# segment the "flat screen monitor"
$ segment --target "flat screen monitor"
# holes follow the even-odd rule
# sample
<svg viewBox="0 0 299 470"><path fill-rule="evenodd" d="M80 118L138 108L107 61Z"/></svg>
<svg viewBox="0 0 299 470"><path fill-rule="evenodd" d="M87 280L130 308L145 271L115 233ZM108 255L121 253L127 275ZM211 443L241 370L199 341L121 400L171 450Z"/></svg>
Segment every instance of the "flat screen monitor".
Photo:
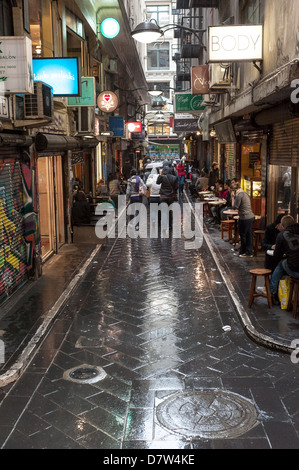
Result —
<svg viewBox="0 0 299 470"><path fill-rule="evenodd" d="M81 70L79 58L63 57L58 57L52 58L40 58L32 60L33 72L33 81L41 81L49 85L53 88L53 94L57 96L81 96Z"/></svg>

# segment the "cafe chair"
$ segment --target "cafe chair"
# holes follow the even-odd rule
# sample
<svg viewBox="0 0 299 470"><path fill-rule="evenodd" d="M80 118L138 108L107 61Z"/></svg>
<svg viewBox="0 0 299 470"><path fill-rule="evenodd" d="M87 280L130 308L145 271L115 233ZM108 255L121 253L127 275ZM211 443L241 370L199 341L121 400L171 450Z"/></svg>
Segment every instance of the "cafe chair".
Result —
<svg viewBox="0 0 299 470"><path fill-rule="evenodd" d="M269 276L271 275L272 271L268 269L254 269L249 271L252 277L250 293L248 306L250 309L253 303L255 297L263 297L267 298L269 308L272 308L272 301L269 282ZM265 294L261 292L256 292L256 281L258 276L263 276L264 280L264 284L266 289L266 294Z"/></svg>
<svg viewBox="0 0 299 470"><path fill-rule="evenodd" d="M265 232L264 230L254 230L254 256L256 256L260 248L261 250L261 245Z"/></svg>
<svg viewBox="0 0 299 470"><path fill-rule="evenodd" d="M233 220L222 220L221 223L221 239L225 238L224 237L224 232L228 232L228 240L232 239L233 230L235 223L235 221Z"/></svg>

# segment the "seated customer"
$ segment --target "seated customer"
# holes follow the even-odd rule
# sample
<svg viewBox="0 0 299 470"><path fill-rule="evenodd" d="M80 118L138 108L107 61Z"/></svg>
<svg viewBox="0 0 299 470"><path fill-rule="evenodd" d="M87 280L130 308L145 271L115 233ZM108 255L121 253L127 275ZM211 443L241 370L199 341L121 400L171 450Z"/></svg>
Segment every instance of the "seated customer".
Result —
<svg viewBox="0 0 299 470"><path fill-rule="evenodd" d="M299 224L294 222L292 217L287 215L281 219L281 223L284 229L277 237L274 253L274 258L277 265L272 275L270 282L270 291L275 302L276 301L280 279L285 275L291 276L299 279ZM259 291L265 293L265 288L258 288Z"/></svg>
<svg viewBox="0 0 299 470"><path fill-rule="evenodd" d="M276 241L278 234L285 228L281 224L281 220L284 214L279 214L276 219L273 223L266 226L264 237L262 243L262 249L266 252L265 257L264 268L272 270L273 272L277 264L273 256L267 254L267 250L274 250Z"/></svg>
<svg viewBox="0 0 299 470"><path fill-rule="evenodd" d="M84 192L82 191L77 191L75 195L74 196L74 201L72 209L72 225L76 225L89 224L90 222L90 207Z"/></svg>

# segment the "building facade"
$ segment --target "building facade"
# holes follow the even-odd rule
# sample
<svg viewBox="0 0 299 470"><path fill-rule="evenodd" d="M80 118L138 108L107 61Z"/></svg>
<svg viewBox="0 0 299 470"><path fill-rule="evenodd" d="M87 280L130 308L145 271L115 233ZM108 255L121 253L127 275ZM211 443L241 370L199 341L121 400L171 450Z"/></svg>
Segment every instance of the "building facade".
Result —
<svg viewBox="0 0 299 470"><path fill-rule="evenodd" d="M119 117L125 124L148 99L147 84L141 62L141 49L131 37L131 21L139 21L144 2L102 1L91 2L66 0L3 0L0 5L0 231L0 301L4 299L31 276L35 278L41 274L43 263L64 244L72 241L71 209L74 184L79 184L87 194L94 195L97 181L101 177L107 179L109 173L121 168L123 159L130 151L132 142L123 125L123 133L117 134L110 129L111 117ZM48 74L35 72L44 59L61 66L64 59L74 59L77 65L75 73L59 71L59 81L70 78L69 83L78 75L79 91L72 96L73 92L65 91L61 92L47 81ZM120 26L120 32L114 40L102 33L101 26L104 19L112 16L116 18ZM117 98L117 107L101 109L98 105L98 96L107 90L107 95L114 93ZM18 74L23 79L15 81ZM121 90L124 83L126 91ZM123 47L124 41L129 47Z"/></svg>

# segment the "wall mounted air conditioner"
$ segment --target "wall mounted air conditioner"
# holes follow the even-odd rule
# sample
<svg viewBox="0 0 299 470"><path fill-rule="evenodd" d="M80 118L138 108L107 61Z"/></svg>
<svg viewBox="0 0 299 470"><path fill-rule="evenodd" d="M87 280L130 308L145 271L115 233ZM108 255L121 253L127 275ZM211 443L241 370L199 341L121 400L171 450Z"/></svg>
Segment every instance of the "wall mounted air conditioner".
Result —
<svg viewBox="0 0 299 470"><path fill-rule="evenodd" d="M82 106L84 107L78 107L78 113L77 130L77 134L84 135L94 135L95 131L95 113L94 108L90 107L86 107Z"/></svg>
<svg viewBox="0 0 299 470"><path fill-rule="evenodd" d="M210 89L226 89L230 87L232 83L231 71L231 67L230 64L224 64L217 63L213 64L210 64L209 67L210 85Z"/></svg>
<svg viewBox="0 0 299 470"><path fill-rule="evenodd" d="M203 96L203 100L201 106L220 106L220 94L218 93L215 93L211 94L204 94Z"/></svg>
<svg viewBox="0 0 299 470"><path fill-rule="evenodd" d="M24 95L24 120L41 119L52 119L54 115L54 108L53 91L52 87L42 82L36 81L34 83L34 93Z"/></svg>

